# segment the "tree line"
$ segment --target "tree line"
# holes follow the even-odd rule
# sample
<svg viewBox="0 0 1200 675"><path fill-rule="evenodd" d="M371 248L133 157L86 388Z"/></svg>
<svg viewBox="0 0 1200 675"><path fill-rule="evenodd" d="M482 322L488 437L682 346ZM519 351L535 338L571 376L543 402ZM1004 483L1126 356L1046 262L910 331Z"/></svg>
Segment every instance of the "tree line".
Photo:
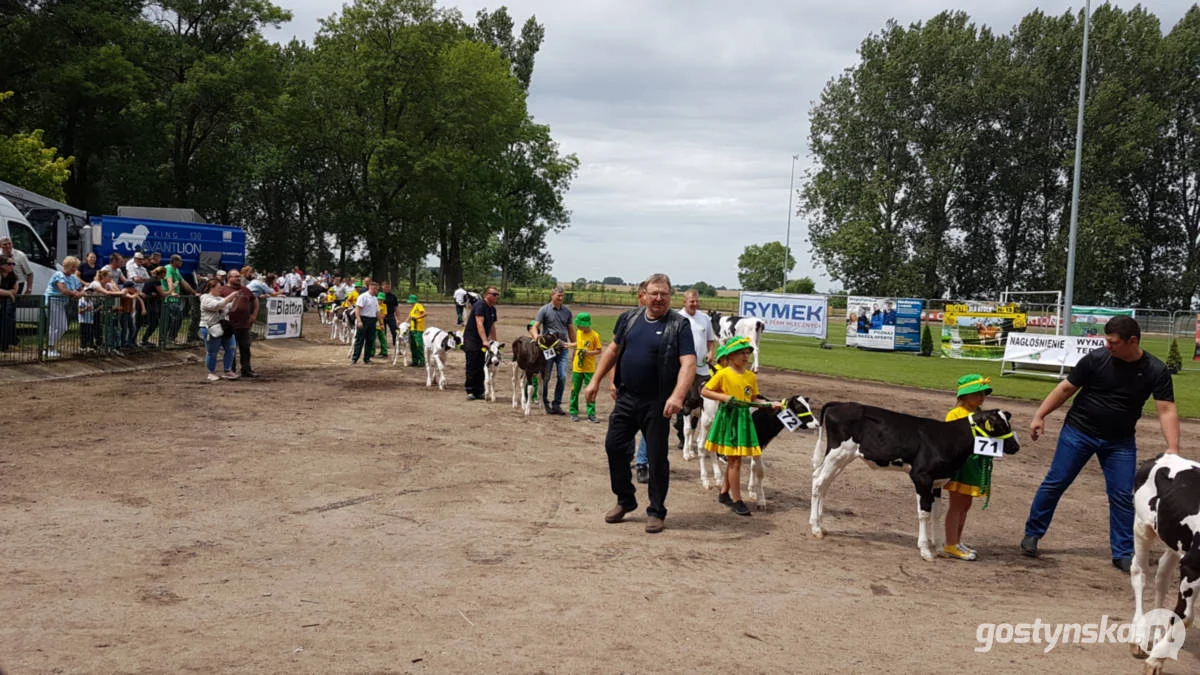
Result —
<svg viewBox="0 0 1200 675"><path fill-rule="evenodd" d="M907 27L892 22L860 43L858 64L830 80L810 112L812 152L816 166L804 179L799 213L807 215L815 257L847 289L866 294L964 298L995 297L1000 291L1064 289L1083 28L1083 13L1052 16L1034 10L1005 35L972 23L964 12L946 12ZM1090 30L1075 288L1078 303L1150 307L1189 307L1200 286L1200 6L1195 5L1165 34L1157 16L1140 6L1127 11L1105 4L1094 11Z"/></svg>
<svg viewBox="0 0 1200 675"><path fill-rule="evenodd" d="M281 46L264 39L263 30L290 21L290 13L264 0L11 0L0 18L0 83L13 94L0 107L0 149L0 167L43 188L45 175L58 176L65 201L90 213L114 213L117 205L194 207L214 221L241 226L249 233L251 262L263 268L329 268L415 283L430 253L440 257L438 286L451 289L465 279L481 284L498 271L505 284L543 277L550 264L545 237L570 223L563 197L579 167L576 156L562 154L547 125L536 123L526 108L526 99L545 28L531 16L518 28L506 8L479 11L473 23L429 0L356 0L323 21L311 45L297 40ZM58 149L58 165L31 169L15 166L45 158L41 143Z"/></svg>

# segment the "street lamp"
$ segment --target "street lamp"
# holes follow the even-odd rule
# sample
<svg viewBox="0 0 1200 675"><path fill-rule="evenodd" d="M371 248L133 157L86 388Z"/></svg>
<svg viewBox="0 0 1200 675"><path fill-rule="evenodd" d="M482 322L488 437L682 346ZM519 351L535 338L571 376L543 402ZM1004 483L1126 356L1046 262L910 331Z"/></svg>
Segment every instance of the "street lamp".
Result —
<svg viewBox="0 0 1200 675"><path fill-rule="evenodd" d="M792 214L792 200L794 192L794 174L796 162L799 158L799 154L792 154L791 174L789 180L789 204L787 218L787 228L785 238L785 254L783 270L783 282L781 292L786 293L786 287L787 275L789 268L790 226Z"/></svg>
<svg viewBox="0 0 1200 675"><path fill-rule="evenodd" d="M1081 160L1084 119L1090 17L1090 0L1086 0L1085 6L1083 32L1082 58L1079 93L1072 196L1069 231L1068 258L1067 262L1065 295L1063 313L1064 321L1069 334L1072 313L1075 257L1081 174Z"/></svg>

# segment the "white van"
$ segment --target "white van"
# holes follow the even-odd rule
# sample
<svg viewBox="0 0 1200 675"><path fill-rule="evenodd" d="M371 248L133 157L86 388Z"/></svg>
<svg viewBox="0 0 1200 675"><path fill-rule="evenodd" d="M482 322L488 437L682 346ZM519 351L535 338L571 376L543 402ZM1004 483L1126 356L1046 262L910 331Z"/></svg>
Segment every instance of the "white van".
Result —
<svg viewBox="0 0 1200 675"><path fill-rule="evenodd" d="M34 283L29 292L35 295L42 295L57 267L52 251L17 208L6 198L0 196L0 238L6 237L11 238L14 248L22 252L27 256L34 275ZM25 284L26 279L17 279L21 284Z"/></svg>

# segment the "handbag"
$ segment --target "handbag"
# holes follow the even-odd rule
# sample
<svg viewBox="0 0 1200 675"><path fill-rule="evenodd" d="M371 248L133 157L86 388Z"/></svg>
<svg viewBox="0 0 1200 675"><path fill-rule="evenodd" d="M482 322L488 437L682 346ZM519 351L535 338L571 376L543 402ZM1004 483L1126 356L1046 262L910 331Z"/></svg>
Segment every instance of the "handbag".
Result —
<svg viewBox="0 0 1200 675"><path fill-rule="evenodd" d="M214 338L218 339L224 336L224 325L223 327L224 320L216 324L212 325L207 328L207 333L209 338Z"/></svg>

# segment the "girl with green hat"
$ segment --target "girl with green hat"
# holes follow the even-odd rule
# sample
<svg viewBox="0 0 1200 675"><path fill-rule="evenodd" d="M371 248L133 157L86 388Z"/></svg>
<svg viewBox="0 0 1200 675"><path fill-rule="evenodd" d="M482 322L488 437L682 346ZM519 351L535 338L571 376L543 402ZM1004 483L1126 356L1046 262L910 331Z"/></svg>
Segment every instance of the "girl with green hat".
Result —
<svg viewBox="0 0 1200 675"><path fill-rule="evenodd" d="M408 316L410 349L412 356L411 367L425 367L425 357L423 339L423 333L425 329L426 310L415 294L410 294L406 300L412 306Z"/></svg>
<svg viewBox="0 0 1200 675"><path fill-rule="evenodd" d="M762 455L749 404L763 398L759 392L755 373L748 368L754 347L748 337L731 337L717 350L716 357L720 367L701 391L702 397L721 402L705 443L705 450L726 456L726 465L718 501L730 507L739 516L751 516L750 511L741 499L740 488L741 457ZM775 403L774 408L782 407Z"/></svg>
<svg viewBox="0 0 1200 675"><path fill-rule="evenodd" d="M962 543L961 538L967 514L975 497L983 496L990 499L990 483L993 461L991 457L972 454L944 489L949 492L950 502L945 521L945 541L944 552L951 557L961 560L973 561L978 558L975 549ZM967 374L957 380L957 405L948 412L945 418L947 422L965 418L980 409L987 396L991 393L990 379L978 374Z"/></svg>

